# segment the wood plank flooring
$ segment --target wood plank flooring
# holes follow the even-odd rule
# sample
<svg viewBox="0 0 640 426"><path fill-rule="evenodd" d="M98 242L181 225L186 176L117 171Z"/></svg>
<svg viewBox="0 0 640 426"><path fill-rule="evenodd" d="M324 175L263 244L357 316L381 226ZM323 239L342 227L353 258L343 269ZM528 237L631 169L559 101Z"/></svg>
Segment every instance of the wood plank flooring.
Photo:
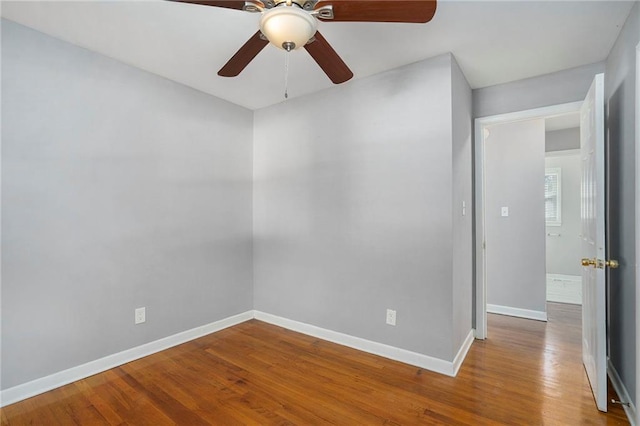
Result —
<svg viewBox="0 0 640 426"><path fill-rule="evenodd" d="M253 320L3 408L1 415L1 425L228 425L245 424L278 425L296 424L385 425L585 425L628 424L621 406L611 406L608 414L597 412L580 359L580 306L549 303L549 323L489 314L489 339L474 342L457 378L452 378L361 352Z"/></svg>

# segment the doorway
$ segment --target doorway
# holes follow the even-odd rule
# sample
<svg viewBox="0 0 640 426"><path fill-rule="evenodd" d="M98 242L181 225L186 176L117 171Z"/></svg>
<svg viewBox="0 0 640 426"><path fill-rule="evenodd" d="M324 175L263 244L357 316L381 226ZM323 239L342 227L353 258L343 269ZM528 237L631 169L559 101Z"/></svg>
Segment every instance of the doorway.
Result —
<svg viewBox="0 0 640 426"><path fill-rule="evenodd" d="M487 312L543 321L547 321L547 301L575 305L571 310L576 311L580 322L580 306L582 302L582 272L580 263L581 239L580 189L581 183L580 132L580 116L577 112L546 117L492 124L485 127L484 136L484 181L485 244L486 308Z"/></svg>
<svg viewBox="0 0 640 426"><path fill-rule="evenodd" d="M475 128L476 139L475 144L476 153L475 176L476 186L475 190L476 210L476 338L483 339L487 337L487 277L488 267L492 267L487 262L487 223L491 226L490 221L506 224L513 212L509 210L509 205L492 205L491 215L500 215L498 222L487 214L488 202L486 189L487 185L486 160L486 139L491 135L491 127L500 124L542 120L552 117L557 117L579 113L582 102L571 103L476 119ZM540 311L533 309L524 309L524 311L512 311L511 314L517 314L533 316L539 314ZM540 193L543 194L542 181L540 181ZM535 319L546 320L546 315ZM539 234L540 238L544 239L544 234ZM542 243L542 251L544 251L544 243ZM540 279L544 280L544 273ZM542 260L543 266L546 260Z"/></svg>
<svg viewBox="0 0 640 426"><path fill-rule="evenodd" d="M535 122L539 125L541 118L572 113L579 110L580 118L581 181L581 248L580 252L582 271L582 360L597 407L601 411L607 412L606 305L606 271L617 267L617 262L607 258L606 219L607 193L605 183L605 147L604 74L596 74L583 102L550 107L476 120L476 204L478 208L476 218L476 233L480 246L476 253L476 270L478 274L476 285L477 314L476 323L478 337L487 338L487 286L489 267L487 222L493 212L487 194L489 171L493 165L488 165L486 155L492 145L486 143L491 123L516 123ZM536 176L529 176L530 179L537 180Z"/></svg>

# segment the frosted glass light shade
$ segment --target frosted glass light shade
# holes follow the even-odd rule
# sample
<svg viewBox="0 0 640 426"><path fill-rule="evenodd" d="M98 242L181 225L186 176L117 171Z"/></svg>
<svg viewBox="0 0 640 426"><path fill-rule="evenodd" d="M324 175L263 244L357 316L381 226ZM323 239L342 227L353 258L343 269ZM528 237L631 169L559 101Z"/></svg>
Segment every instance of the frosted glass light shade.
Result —
<svg viewBox="0 0 640 426"><path fill-rule="evenodd" d="M264 12L260 20L260 30L271 43L277 47L286 50L286 43L294 43L294 48L298 48L304 46L315 33L317 26L317 20L308 13L294 6L280 6Z"/></svg>

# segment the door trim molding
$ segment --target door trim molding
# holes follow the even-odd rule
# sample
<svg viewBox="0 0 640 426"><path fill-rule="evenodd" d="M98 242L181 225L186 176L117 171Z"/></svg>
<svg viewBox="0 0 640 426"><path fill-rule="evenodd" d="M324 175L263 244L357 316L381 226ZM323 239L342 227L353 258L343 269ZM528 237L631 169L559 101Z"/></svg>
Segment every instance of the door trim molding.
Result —
<svg viewBox="0 0 640 426"><path fill-rule="evenodd" d="M636 191L635 195L636 203L635 209L636 219L636 293L636 407L640 407L640 367L640 329L640 235L640 120L639 116L640 112L640 42L636 47L636 98L635 113L636 127L635 131L636 141L636 154L635 173L636 177L635 181ZM636 423L640 425L640 413L636 411Z"/></svg>
<svg viewBox="0 0 640 426"><path fill-rule="evenodd" d="M485 339L487 335L486 273L485 244L485 223L484 200L485 193L484 148L485 128L490 125L541 118L575 112L579 112L582 101L568 103L477 118L475 119L474 142L475 155L474 162L475 168L474 179L475 187L474 191L475 199L475 288L476 299L475 338L480 339Z"/></svg>

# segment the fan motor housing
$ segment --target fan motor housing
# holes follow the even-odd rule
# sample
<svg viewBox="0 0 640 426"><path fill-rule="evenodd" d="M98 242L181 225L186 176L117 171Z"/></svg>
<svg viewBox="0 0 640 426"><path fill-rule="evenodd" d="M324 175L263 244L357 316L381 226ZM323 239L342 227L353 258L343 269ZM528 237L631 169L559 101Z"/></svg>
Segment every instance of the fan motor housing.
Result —
<svg viewBox="0 0 640 426"><path fill-rule="evenodd" d="M271 8L276 7L282 4L295 4L305 10L309 11L313 10L318 0L268 0L264 2L266 8Z"/></svg>

